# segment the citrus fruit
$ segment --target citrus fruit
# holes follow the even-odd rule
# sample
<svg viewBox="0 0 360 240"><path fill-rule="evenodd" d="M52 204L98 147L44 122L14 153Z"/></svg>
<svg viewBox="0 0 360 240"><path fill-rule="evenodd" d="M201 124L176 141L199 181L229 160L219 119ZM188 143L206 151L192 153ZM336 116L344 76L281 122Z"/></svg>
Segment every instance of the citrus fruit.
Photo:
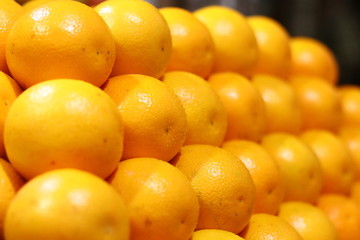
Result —
<svg viewBox="0 0 360 240"><path fill-rule="evenodd" d="M247 22L245 17L239 11L223 6L214 5L212 6L207 6L194 11L194 15L207 26L214 41L215 47L215 60L212 72L216 72L231 71L243 74L247 74L249 70L254 64L257 58L258 49L254 33Z"/></svg>
<svg viewBox="0 0 360 240"><path fill-rule="evenodd" d="M13 200L10 204L6 215L4 228L5 232L5 239L11 240L30 239L42 239L65 240L86 239L90 240L113 239L111 240L120 239L129 240L129 223L128 212L123 200L114 188L113 188L102 179L90 173L75 169L57 169L42 174L34 178L25 184L18 192Z"/></svg>
<svg viewBox="0 0 360 240"><path fill-rule="evenodd" d="M124 74L143 74L157 78L161 77L165 70L171 53L171 36L169 26L157 8L145 1L104 1L93 8L105 21L109 27L115 40L116 50L116 57L114 66L111 75L112 77Z"/></svg>
<svg viewBox="0 0 360 240"><path fill-rule="evenodd" d="M234 72L213 73L208 79L208 81L220 98L225 108L227 115L227 121L228 121L226 134L225 136L225 140L238 139L245 139L253 141L258 141L261 137L265 130L266 125L265 105L263 99L258 91L248 78L244 77L244 76Z"/></svg>
<svg viewBox="0 0 360 240"><path fill-rule="evenodd" d="M67 78L83 80L98 86L102 85L107 79L110 74L114 64L115 56L115 42L109 29L101 17L90 7L76 1L68 1L60 0L58 1L51 1L33 8L21 15L11 29L8 36L6 44L6 57L9 69L13 77L22 86L27 88L37 83L47 80L59 78Z"/></svg>
<svg viewBox="0 0 360 240"><path fill-rule="evenodd" d="M359 126L360 124L360 86L354 85L347 85L343 84L345 85L340 85L337 89L339 93L340 98L341 114L340 112L341 118L341 125L352 125Z"/></svg>
<svg viewBox="0 0 360 240"><path fill-rule="evenodd" d="M229 152L219 147L208 145L202 145L189 145L182 147L180 151L171 162L173 164L185 174L190 181L198 197L200 206L200 212L197 224L197 229L219 229L229 231L237 234L247 225L253 210L255 195L255 187L249 172L243 163L235 156Z"/></svg>
<svg viewBox="0 0 360 240"><path fill-rule="evenodd" d="M56 0L28 0L30 1L23 0L19 0L21 1L25 1L24 4L22 4L24 11L27 11L42 4L47 3L53 1L58 1ZM74 1L72 0L67 0L70 1Z"/></svg>
<svg viewBox="0 0 360 240"><path fill-rule="evenodd" d="M179 99L172 89L159 80L149 76L137 74L126 74L110 78L104 87L104 91L114 100L116 104L124 122L124 146L123 159L139 157L154 157L168 162L180 149L186 138L187 121L185 111Z"/></svg>
<svg viewBox="0 0 360 240"><path fill-rule="evenodd" d="M280 204L283 201L285 193L285 184L283 180L283 177L277 164L270 154L260 145L258 143L246 140L230 140L223 143L222 148L232 153L242 161L249 171L254 183L256 192L255 201L253 212L256 213L261 213L276 214Z"/></svg>
<svg viewBox="0 0 360 240"><path fill-rule="evenodd" d="M185 110L187 121L187 130L184 145L195 144L206 144L218 146L222 143L227 129L227 118L225 108L222 103L221 100L209 83L202 78L194 74L187 72L173 71L165 73L162 81L173 90L180 100Z"/></svg>
<svg viewBox="0 0 360 240"><path fill-rule="evenodd" d="M223 230L215 229L205 229L201 230L198 230L194 232L191 239L189 240L244 240L241 237L231 232Z"/></svg>
<svg viewBox="0 0 360 240"><path fill-rule="evenodd" d="M305 202L299 201L289 201L281 204L278 216L286 221L295 228L304 240L336 240L338 239L336 230L333 224L330 220L328 216L319 208L311 204Z"/></svg>
<svg viewBox="0 0 360 240"><path fill-rule="evenodd" d="M54 79L37 84L24 91L13 103L8 113L4 127L4 142L9 160L17 171L24 177L29 179L41 173L58 168L77 168L91 172L103 178L107 177L115 168L122 155L123 143L123 124L118 109L110 97L100 89L91 84L83 81L67 79Z"/></svg>
<svg viewBox="0 0 360 240"><path fill-rule="evenodd" d="M302 140L297 136L285 133L274 133L264 136L261 142L262 146L267 150L274 159L278 165L281 173L284 178L285 186L285 194L284 201L302 201L311 203L315 203L320 193L322 186L322 172L321 163L311 148ZM307 186L305 187L298 187L300 186Z"/></svg>
<svg viewBox="0 0 360 240"><path fill-rule="evenodd" d="M197 197L189 181L181 171L169 163L153 158L133 158L120 162L116 170L108 180L113 187L118 191L123 198L129 211L131 231L131 240L147 239L152 240L180 240L189 239L196 226L199 213L199 205Z"/></svg>
<svg viewBox="0 0 360 240"><path fill-rule="evenodd" d="M310 147L314 152L320 161L323 174L323 186L321 192L324 193L331 193L348 194L350 190L351 186L355 179L356 170L354 160L352 159L349 151L338 136L329 131L319 129L315 130L308 130L302 133L301 137Z"/></svg>
<svg viewBox="0 0 360 240"><path fill-rule="evenodd" d="M214 43L211 35L207 27L189 11L178 7L166 7L160 9L160 13L163 15L169 26L172 39L172 48L170 58L167 66L166 71L185 71L190 72L205 78L210 74L214 63Z"/></svg>
<svg viewBox="0 0 360 240"><path fill-rule="evenodd" d="M356 202L357 205L360 206L360 181L358 180L356 181L352 184L350 192L349 197Z"/></svg>

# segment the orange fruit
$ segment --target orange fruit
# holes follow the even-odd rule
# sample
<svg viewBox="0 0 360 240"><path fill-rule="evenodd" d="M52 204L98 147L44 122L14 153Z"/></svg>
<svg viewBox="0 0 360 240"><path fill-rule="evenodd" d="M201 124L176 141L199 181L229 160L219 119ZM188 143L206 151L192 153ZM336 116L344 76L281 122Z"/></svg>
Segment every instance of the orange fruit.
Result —
<svg viewBox="0 0 360 240"><path fill-rule="evenodd" d="M117 169L111 176L108 181L122 196L129 211L131 231L131 240L147 239L152 240L180 240L189 239L196 226L199 213L199 205L197 197L190 183L184 174L178 169L166 162L152 158L134 158L120 162Z"/></svg>
<svg viewBox="0 0 360 240"><path fill-rule="evenodd" d="M240 12L224 6L218 6L214 5L201 8L195 11L194 10L194 15L207 26L214 41L215 47L215 60L212 72L216 72L231 71L243 74L247 74L249 70L254 64L257 58L258 50L255 36L246 19Z"/></svg>
<svg viewBox="0 0 360 240"><path fill-rule="evenodd" d="M59 240L86 239L90 240L109 239L120 239L129 240L129 222L128 213L123 200L116 190L104 181L96 176L87 172L75 169L58 169L42 174L31 180L21 188L9 206L5 219L5 238L10 240L31 239L48 239Z"/></svg>
<svg viewBox="0 0 360 240"><path fill-rule="evenodd" d="M291 86L293 87L301 113L302 119L302 130L321 128L319 129L326 129L332 131L336 131L340 124L341 108L339 94L334 86L320 78L316 77L296 77L291 80Z"/></svg>
<svg viewBox="0 0 360 240"><path fill-rule="evenodd" d="M185 110L187 121L187 130L184 145L195 144L206 144L218 146L222 143L227 129L227 120L225 108L222 103L221 100L209 83L202 78L194 74L188 72L174 71L165 73L162 81L173 90L180 100Z"/></svg>
<svg viewBox="0 0 360 240"><path fill-rule="evenodd" d="M302 133L301 137L310 147L314 152L320 161L323 172L323 182L322 193L331 193L348 194L350 190L351 185L354 181L356 172L355 164L351 156L349 151L339 137L329 131L317 129L319 130L309 130Z"/></svg>
<svg viewBox="0 0 360 240"><path fill-rule="evenodd" d="M172 49L169 61L167 67L167 71L185 71L193 73L205 78L210 74L214 63L214 42L208 28L197 18L190 12L184 9L176 7L166 7L160 9L160 13L163 15L169 26L172 39Z"/></svg>
<svg viewBox="0 0 360 240"><path fill-rule="evenodd" d="M209 77L208 81L220 98L226 110L228 122L225 140L238 139L245 139L253 141L258 141L261 137L265 130L266 119L265 106L264 102L260 94L250 80L243 76L234 72L225 72L221 73L217 73L213 74Z"/></svg>
<svg viewBox="0 0 360 240"><path fill-rule="evenodd" d="M152 157L167 161L174 157L183 144L186 138L187 121L185 111L179 99L172 89L159 80L149 76L136 74L128 74L110 78L104 87L104 91L114 100L122 117L124 124L124 146L123 159L139 157Z"/></svg>
<svg viewBox="0 0 360 240"><path fill-rule="evenodd" d="M14 23L17 19L23 12L21 5L20 5L14 0L2 0L0 3L0 58L0 71L4 72L5 73L9 73L9 71L6 60L5 53L5 47L8 34Z"/></svg>
<svg viewBox="0 0 360 240"><path fill-rule="evenodd" d="M340 99L341 113L340 112L341 118L341 125L351 125L360 126L360 86L354 85L340 85L337 89L339 93Z"/></svg>
<svg viewBox="0 0 360 240"><path fill-rule="evenodd" d="M6 212L10 203L11 203L17 192L23 185L24 181L21 177L15 170L8 162L1 158L0 159L0 196L1 194L0 203L0 239L3 239L4 231L4 220Z"/></svg>
<svg viewBox="0 0 360 240"><path fill-rule="evenodd" d="M277 216L272 215L263 213L259 213L257 214L253 214L248 225L240 234L244 239L249 240L285 240L283 239L290 240L302 240L302 238L296 230L287 222L281 218Z"/></svg>
<svg viewBox="0 0 360 240"><path fill-rule="evenodd" d="M111 72L115 58L115 42L109 29L101 17L90 7L76 1L61 1L52 1L33 8L21 15L13 26L9 34L6 45L6 57L10 71L15 80L17 80L21 86L27 88L35 84L46 80L60 78L67 78L83 80L98 86L102 85L107 79Z"/></svg>
<svg viewBox="0 0 360 240"><path fill-rule="evenodd" d="M16 82L16 81L6 74L0 71L0 125L0 158L6 158L6 153L4 145L4 125L6 117L10 107L14 101L22 91L22 90Z"/></svg>
<svg viewBox="0 0 360 240"><path fill-rule="evenodd" d="M290 39L291 61L290 76L310 76L319 77L324 80L334 85L338 82L339 78L339 68L336 57L333 53L331 49L329 48L323 43L313 38L305 37L294 37Z"/></svg>
<svg viewBox="0 0 360 240"><path fill-rule="evenodd" d="M280 204L283 201L285 193L285 185L279 168L277 164L270 154L259 144L251 141L243 140L231 140L223 143L222 148L232 153L242 161L249 171L254 183L256 192L255 201L253 212L256 213L261 213L276 214Z"/></svg>
<svg viewBox="0 0 360 240"><path fill-rule="evenodd" d="M294 91L290 85L281 78L270 75L258 74L253 76L252 80L254 85L259 91L262 97L265 104L266 118L266 133L279 132L285 132L295 134L299 133L301 127L302 121L299 105Z"/></svg>
<svg viewBox="0 0 360 240"><path fill-rule="evenodd" d="M17 2L25 2L22 4L24 11L27 11L42 4L47 3L53 1L58 1L56 0L27 0L29 1L25 0L20 0ZM67 0L70 1L74 1L72 0ZM82 2L80 0L78 1Z"/></svg>
<svg viewBox="0 0 360 240"><path fill-rule="evenodd" d="M249 172L243 163L235 156L229 152L216 146L206 145L188 145L181 148L181 150L171 162L173 164L185 174L190 181L198 197L200 206L200 212L196 229L219 229L229 231L237 234L247 225L253 210L255 195L255 187Z"/></svg>
<svg viewBox="0 0 360 240"><path fill-rule="evenodd" d="M305 202L297 201L291 201L289 202L285 202L280 205L278 216L286 221L295 228L304 240L336 240L338 239L336 230L333 224L330 220L328 216L319 208L311 204Z"/></svg>
<svg viewBox="0 0 360 240"><path fill-rule="evenodd" d="M123 143L123 124L117 108L111 98L100 89L84 81L65 79L55 79L46 81L35 85L24 91L13 103L6 118L4 129L4 142L9 160L17 171L24 177L29 179L39 174L53 169L64 168L77 168L91 172L103 178L107 177L115 168L122 155Z"/></svg>
<svg viewBox="0 0 360 240"><path fill-rule="evenodd" d="M334 225L338 235L338 240L357 240L360 235L360 209L353 200L346 196L338 194L324 194L318 199L317 206L324 211Z"/></svg>
<svg viewBox="0 0 360 240"><path fill-rule="evenodd" d="M351 199L355 201L358 206L360 206L360 181L358 180L354 182L351 187L350 194L351 195L349 195Z"/></svg>
<svg viewBox="0 0 360 240"><path fill-rule="evenodd" d="M338 134L340 138L345 144L354 162L355 166L355 178L356 180L360 180L360 126L344 126L339 129Z"/></svg>
<svg viewBox="0 0 360 240"><path fill-rule="evenodd" d="M287 77L291 59L290 52L289 40L290 40L288 32L286 30L280 23L273 19L265 16L256 15L247 17L248 22L255 34L258 46L258 56L257 60L254 65L251 69L251 75L258 74L267 74L282 77Z"/></svg>
<svg viewBox="0 0 360 240"><path fill-rule="evenodd" d="M202 230L198 230L194 232L191 239L189 240L244 240L244 239L237 235L231 232L223 230L217 229L204 229Z"/></svg>
<svg viewBox="0 0 360 240"><path fill-rule="evenodd" d="M267 150L277 163L284 178L285 186L285 194L284 201L302 201L312 203L316 201L320 193L322 186L322 170L320 161L310 147L306 143L296 136L284 133L274 133L264 136L261 142L262 146ZM298 187L300 186L307 186L305 187Z"/></svg>
<svg viewBox="0 0 360 240"><path fill-rule="evenodd" d="M105 21L109 27L115 40L116 46L116 57L114 66L112 71L111 76L115 76L125 74L142 74L151 76L157 78L161 77L165 70L171 54L171 36L169 27L166 21L157 8L145 1L106 1L97 5L94 9Z"/></svg>

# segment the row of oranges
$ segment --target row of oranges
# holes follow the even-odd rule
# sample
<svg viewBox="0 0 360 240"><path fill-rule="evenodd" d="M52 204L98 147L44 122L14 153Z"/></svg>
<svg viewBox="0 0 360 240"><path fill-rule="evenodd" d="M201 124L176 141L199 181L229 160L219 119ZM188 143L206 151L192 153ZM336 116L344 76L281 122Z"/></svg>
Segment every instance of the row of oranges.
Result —
<svg viewBox="0 0 360 240"><path fill-rule="evenodd" d="M14 0L5 0L0 3L0 21L4 27L0 30L0 115L0 148L1 164L0 233L8 240L39 239L123 239L178 240L301 239L357 239L360 235L360 145L360 88L356 86L338 86L339 69L332 51L319 41L302 37L290 37L285 28L275 20L262 16L245 17L240 12L221 6L206 7L193 12L171 7L159 9L142 0L109 0L92 7L70 0L33 0L20 7Z"/></svg>

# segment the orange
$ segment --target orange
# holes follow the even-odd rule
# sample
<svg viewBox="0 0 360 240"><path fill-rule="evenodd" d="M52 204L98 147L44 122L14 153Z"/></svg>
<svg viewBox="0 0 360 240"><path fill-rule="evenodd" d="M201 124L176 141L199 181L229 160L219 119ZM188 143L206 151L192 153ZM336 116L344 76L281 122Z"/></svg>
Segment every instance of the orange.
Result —
<svg viewBox="0 0 360 240"><path fill-rule="evenodd" d="M359 239L360 233L360 209L353 200L346 196L338 194L324 194L318 199L317 206L325 212L335 227L338 235L338 240L355 240Z"/></svg>
<svg viewBox="0 0 360 240"><path fill-rule="evenodd" d="M61 1L53 1L40 5L29 10L19 17L9 33L6 45L6 57L9 69L14 79L18 81L21 86L27 88L35 84L46 80L60 78L67 78L83 80L98 86L102 85L106 80L110 74L115 60L115 42L109 29L100 16L90 7L76 1Z"/></svg>
<svg viewBox="0 0 360 240"><path fill-rule="evenodd" d="M54 169L71 167L89 171L103 178L107 177L115 168L122 155L123 143L123 124L117 108L111 98L100 89L84 81L65 79L55 79L46 81L35 85L24 91L13 103L6 118L4 129L4 141L9 160L17 171L24 177L29 179L41 173Z"/></svg>
<svg viewBox="0 0 360 240"><path fill-rule="evenodd" d="M172 49L169 61L167 67L167 71L185 71L193 73L205 78L210 74L214 63L214 42L208 28L190 12L184 9L173 7L160 8L160 13L163 15L169 26L171 32L172 42Z"/></svg>
<svg viewBox="0 0 360 240"><path fill-rule="evenodd" d="M7 73L9 73L9 71L6 60L5 53L5 47L8 34L14 23L17 19L23 12L21 5L20 5L14 0L2 0L0 3L0 57L0 71Z"/></svg>
<svg viewBox="0 0 360 240"><path fill-rule="evenodd" d="M290 240L302 240L302 238L296 230L287 222L281 218L277 216L272 215L263 213L259 213L257 214L253 214L247 227L241 232L240 236L247 240L285 240L283 239Z"/></svg>
<svg viewBox="0 0 360 240"><path fill-rule="evenodd" d="M360 86L354 85L340 85L337 89L339 93L340 97L341 113L341 125L351 125L360 126Z"/></svg>
<svg viewBox="0 0 360 240"><path fill-rule="evenodd" d="M4 127L5 119L9 110L9 109L13 102L18 96L22 91L22 90L16 82L16 81L6 74L0 71L0 125L0 158L6 158L6 154L4 144Z"/></svg>
<svg viewBox="0 0 360 240"><path fill-rule="evenodd" d="M112 71L111 76L115 76L125 74L142 74L151 76L157 78L161 77L165 70L171 54L171 36L169 27L166 21L157 8L145 1L106 1L97 5L94 9L105 21L109 27L115 40L116 46L116 57L114 66Z"/></svg>
<svg viewBox="0 0 360 240"><path fill-rule="evenodd" d="M243 163L235 156L229 152L216 146L206 145L188 145L181 148L181 150L173 160L172 163L184 173L190 181L198 197L200 206L200 212L197 224L197 229L217 229L229 231L237 234L247 225L253 210L255 195L255 187L249 172Z"/></svg>
<svg viewBox="0 0 360 240"><path fill-rule="evenodd" d="M340 98L336 88L329 83L318 77L296 77L291 80L291 85L293 88L297 98L302 117L302 130L321 128L319 129L326 129L332 131L336 131L340 124L341 110Z"/></svg>
<svg viewBox="0 0 360 240"><path fill-rule="evenodd" d="M339 129L338 134L340 138L345 144L354 162L355 166L355 178L356 180L360 180L360 126L344 126Z"/></svg>
<svg viewBox="0 0 360 240"><path fill-rule="evenodd" d="M302 201L312 203L316 201L320 193L322 186L322 170L320 161L310 147L306 143L296 136L284 133L274 133L264 136L261 142L262 146L267 150L277 163L284 178L285 186L285 194L284 201ZM307 186L305 187L299 187L301 186Z"/></svg>
<svg viewBox="0 0 360 240"><path fill-rule="evenodd" d="M247 17L248 22L255 34L258 46L258 57L256 62L251 70L251 75L258 74L266 74L273 75L285 78L288 74L288 68L289 70L291 55L290 57L289 35L285 28L281 24L275 20L271 18L264 16L257 15L253 16Z"/></svg>
<svg viewBox="0 0 360 240"><path fill-rule="evenodd" d="M339 68L336 57L333 53L331 49L329 48L323 43L313 38L305 37L294 37L290 39L291 61L291 67L290 76L310 76L319 77L328 82L334 85L338 82L339 78Z"/></svg>
<svg viewBox="0 0 360 240"><path fill-rule="evenodd" d="M15 170L8 162L1 158L0 159L0 196L1 194L0 203L0 239L3 239L4 224L4 220L7 209L10 203L11 203L17 192L23 185L24 181L21 177Z"/></svg>
<svg viewBox="0 0 360 240"><path fill-rule="evenodd" d="M120 112L124 122L124 146L123 159L138 157L154 157L168 162L180 149L186 138L187 121L185 111L179 99L171 88L167 86L162 82L152 77L138 74L128 74L110 78L104 87L104 91L112 97L118 107L118 111Z"/></svg>
<svg viewBox="0 0 360 240"><path fill-rule="evenodd" d="M189 239L196 226L199 213L199 205L197 197L190 183L184 174L179 170L167 162L152 158L134 158L120 162L117 169L109 179L110 184L118 191L123 198L129 211L131 230L131 240L147 239L152 240L182 240Z"/></svg>
<svg viewBox="0 0 360 240"><path fill-rule="evenodd" d="M259 144L251 141L243 140L231 140L223 143L222 148L234 154L242 161L249 171L254 183L256 192L255 201L253 212L256 213L261 213L276 214L280 204L283 201L285 193L285 184L279 168L277 164L270 154Z"/></svg>
<svg viewBox="0 0 360 240"><path fill-rule="evenodd" d="M40 239L67 240L80 239L97 240L105 239L110 240L120 239L129 240L129 220L128 213L123 200L116 190L104 181L90 173L75 169L58 169L42 174L31 180L21 188L9 206L5 219L5 223L4 227L6 239L11 240L30 239L28 240Z"/></svg>
<svg viewBox="0 0 360 240"><path fill-rule="evenodd" d="M194 12L195 16L206 25L210 32L215 44L215 60L212 72L216 72L231 71L243 74L247 74L249 70L254 64L257 58L258 50L256 40L254 33L247 22L245 17L240 12L224 6L218 6L214 5L201 8Z"/></svg>
<svg viewBox="0 0 360 240"><path fill-rule="evenodd" d="M286 82L281 78L270 75L258 74L253 76L252 80L254 85L259 91L262 97L265 104L266 116L266 133L279 132L285 132L295 134L299 133L301 127L302 121L299 105L294 91L292 87Z"/></svg>
<svg viewBox="0 0 360 240"><path fill-rule="evenodd" d="M311 204L305 202L297 201L291 201L289 202L285 202L280 205L278 216L286 221L292 225L298 232L302 236L303 240L338 240L337 233L335 227L326 214L319 208Z"/></svg>
<svg viewBox="0 0 360 240"><path fill-rule="evenodd" d="M354 182L351 187L350 195L349 195L351 199L355 201L360 208L360 181L358 180Z"/></svg>
<svg viewBox="0 0 360 240"><path fill-rule="evenodd" d="M225 140L238 139L245 139L253 141L258 141L261 137L265 130L266 119L265 106L263 99L258 91L248 78L234 72L224 72L222 73L216 73L211 75L208 80L211 85L220 98L226 110L228 122Z"/></svg>
<svg viewBox="0 0 360 240"><path fill-rule="evenodd" d="M244 240L244 239L235 234L231 232L217 229L205 229L201 230L195 231L190 240Z"/></svg>
<svg viewBox="0 0 360 240"><path fill-rule="evenodd" d="M322 193L331 193L348 194L350 190L351 185L354 181L356 172L355 164L351 156L349 151L339 137L328 131L318 129L320 130L308 130L301 134L301 138L306 142L315 153L321 164L323 172L323 182Z"/></svg>
<svg viewBox="0 0 360 240"><path fill-rule="evenodd" d="M186 72L174 71L165 74L162 80L168 86L172 89L179 98L185 110L187 121L187 129L186 138L184 143L185 145L194 144L206 144L218 146L222 143L227 129L227 118L225 108L220 99L209 83L202 78L194 74Z"/></svg>
<svg viewBox="0 0 360 240"><path fill-rule="evenodd" d="M25 0L21 0L18 2L25 1L23 5L22 4L24 11L27 11L42 4L47 3L53 1L58 1L56 0L31 0L27 1ZM74 1L72 0L67 0L70 1ZM79 0L78 0L78 1L82 2Z"/></svg>

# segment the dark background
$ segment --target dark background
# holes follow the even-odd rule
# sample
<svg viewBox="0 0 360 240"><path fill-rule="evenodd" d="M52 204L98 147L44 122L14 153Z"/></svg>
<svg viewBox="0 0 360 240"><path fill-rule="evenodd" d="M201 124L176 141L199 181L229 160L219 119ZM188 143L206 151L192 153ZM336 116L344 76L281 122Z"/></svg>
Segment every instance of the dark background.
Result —
<svg viewBox="0 0 360 240"><path fill-rule="evenodd" d="M273 18L281 23L288 31L291 36L306 36L315 38L326 44L333 52L337 58L340 68L340 80L339 84L351 83L360 85L360 0L222 0L218 1L212 0L147 0L151 3L158 7L171 6L178 6L192 11L207 5L216 4L224 5L236 9L246 16L251 15L265 15Z"/></svg>

